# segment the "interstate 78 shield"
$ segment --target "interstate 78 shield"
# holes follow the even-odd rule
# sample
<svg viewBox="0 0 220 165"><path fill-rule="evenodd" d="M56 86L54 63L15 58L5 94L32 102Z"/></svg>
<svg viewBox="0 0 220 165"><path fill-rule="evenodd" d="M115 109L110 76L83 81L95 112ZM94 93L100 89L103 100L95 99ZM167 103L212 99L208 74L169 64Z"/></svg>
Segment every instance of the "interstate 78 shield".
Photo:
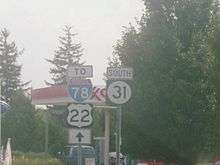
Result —
<svg viewBox="0 0 220 165"><path fill-rule="evenodd" d="M87 79L83 80L74 80L74 79L69 82L68 89L69 93L73 100L79 103L86 102L84 101L88 100L92 93L93 89L92 85L91 80Z"/></svg>

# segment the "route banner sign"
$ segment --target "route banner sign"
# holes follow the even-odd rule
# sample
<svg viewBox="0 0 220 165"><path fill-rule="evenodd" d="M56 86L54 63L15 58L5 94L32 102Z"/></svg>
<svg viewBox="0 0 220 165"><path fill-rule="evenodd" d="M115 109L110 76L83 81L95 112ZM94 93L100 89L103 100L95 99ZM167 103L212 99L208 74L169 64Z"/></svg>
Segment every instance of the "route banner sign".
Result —
<svg viewBox="0 0 220 165"><path fill-rule="evenodd" d="M132 80L133 78L133 69L131 68L122 68L108 67L107 70L107 76L108 80L114 80L112 79L119 80Z"/></svg>
<svg viewBox="0 0 220 165"><path fill-rule="evenodd" d="M82 79L78 80L73 79L69 81L68 88L69 93L73 100L79 103L85 102L85 101L89 99L92 94L93 90L92 84L90 79L86 79L80 80Z"/></svg>
<svg viewBox="0 0 220 165"><path fill-rule="evenodd" d="M87 127L91 125L93 121L92 115L92 111L93 107L91 105L87 104L72 104L68 106L67 124L72 127L76 127L80 128L83 127Z"/></svg>
<svg viewBox="0 0 220 165"><path fill-rule="evenodd" d="M69 128L68 133L69 131L69 136L68 140L69 138L68 143L71 144L91 144L91 129L85 129Z"/></svg>
<svg viewBox="0 0 220 165"><path fill-rule="evenodd" d="M93 69L92 65L88 65L84 66L69 66L68 69L68 75L67 73L68 78L92 78L93 76Z"/></svg>
<svg viewBox="0 0 220 165"><path fill-rule="evenodd" d="M107 96L107 100L105 101L115 104L120 105L125 103L128 102L131 97L131 89L128 83L128 80L132 80L133 78L133 69L131 68L110 67L109 67L107 69L107 79L108 77L107 84L107 91L106 89Z"/></svg>
<svg viewBox="0 0 220 165"><path fill-rule="evenodd" d="M108 99L111 103L120 105L125 103L128 102L131 97L131 89L128 83L127 83L123 81L114 81L112 82L108 80L107 85L107 95Z"/></svg>

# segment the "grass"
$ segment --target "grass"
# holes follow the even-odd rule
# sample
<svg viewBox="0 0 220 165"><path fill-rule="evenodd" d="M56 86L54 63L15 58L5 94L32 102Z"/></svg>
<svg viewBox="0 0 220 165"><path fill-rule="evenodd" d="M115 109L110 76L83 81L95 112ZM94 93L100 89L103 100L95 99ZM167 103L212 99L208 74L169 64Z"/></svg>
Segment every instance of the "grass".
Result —
<svg viewBox="0 0 220 165"><path fill-rule="evenodd" d="M38 154L34 153L24 153L16 152L14 153L13 154L13 165L63 165L59 160L48 155L47 155L40 153L41 154L37 153Z"/></svg>

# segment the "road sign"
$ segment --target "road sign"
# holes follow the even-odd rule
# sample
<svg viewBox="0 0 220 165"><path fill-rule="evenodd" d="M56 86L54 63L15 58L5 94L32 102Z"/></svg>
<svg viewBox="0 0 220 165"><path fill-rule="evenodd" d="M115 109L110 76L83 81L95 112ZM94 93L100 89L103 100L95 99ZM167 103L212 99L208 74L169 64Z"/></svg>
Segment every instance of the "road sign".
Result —
<svg viewBox="0 0 220 165"><path fill-rule="evenodd" d="M0 113L5 113L6 112L10 109L9 105L5 102L0 100Z"/></svg>
<svg viewBox="0 0 220 165"><path fill-rule="evenodd" d="M133 69L131 68L122 68L108 67L107 70L107 77L110 81L110 79L115 79L120 80L118 79L123 80L129 80L133 79Z"/></svg>
<svg viewBox="0 0 220 165"><path fill-rule="evenodd" d="M93 121L92 114L92 106L88 104L72 104L68 106L68 111L67 122L69 126L78 127L78 128L90 126L91 125Z"/></svg>
<svg viewBox="0 0 220 165"><path fill-rule="evenodd" d="M110 84L107 88L107 96L110 101L115 104L123 104L127 102L131 97L131 89L130 87L126 82L122 81L117 81L110 83Z"/></svg>
<svg viewBox="0 0 220 165"><path fill-rule="evenodd" d="M68 90L70 95L73 99L74 101L79 102L79 103L84 102L89 99L92 94L93 90L93 89L92 85L91 80L87 79L83 80L70 80L70 81L68 85Z"/></svg>
<svg viewBox="0 0 220 165"><path fill-rule="evenodd" d="M68 69L68 77L71 78L92 78L93 76L93 69L92 65L88 65L86 66L69 66Z"/></svg>
<svg viewBox="0 0 220 165"><path fill-rule="evenodd" d="M91 129L69 129L69 141L68 139L69 144L90 144L91 142Z"/></svg>

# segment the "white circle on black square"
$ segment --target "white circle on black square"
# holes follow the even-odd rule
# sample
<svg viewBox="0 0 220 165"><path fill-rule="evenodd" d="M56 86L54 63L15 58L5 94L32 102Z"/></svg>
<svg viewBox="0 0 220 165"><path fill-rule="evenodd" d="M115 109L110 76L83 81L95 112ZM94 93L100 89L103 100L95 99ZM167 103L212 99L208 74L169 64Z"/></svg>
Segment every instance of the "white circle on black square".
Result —
<svg viewBox="0 0 220 165"><path fill-rule="evenodd" d="M127 102L128 102L131 97L131 89L130 87L126 82L122 81L116 81L112 83L108 86L107 93L107 95L110 101L116 104L123 104Z"/></svg>

